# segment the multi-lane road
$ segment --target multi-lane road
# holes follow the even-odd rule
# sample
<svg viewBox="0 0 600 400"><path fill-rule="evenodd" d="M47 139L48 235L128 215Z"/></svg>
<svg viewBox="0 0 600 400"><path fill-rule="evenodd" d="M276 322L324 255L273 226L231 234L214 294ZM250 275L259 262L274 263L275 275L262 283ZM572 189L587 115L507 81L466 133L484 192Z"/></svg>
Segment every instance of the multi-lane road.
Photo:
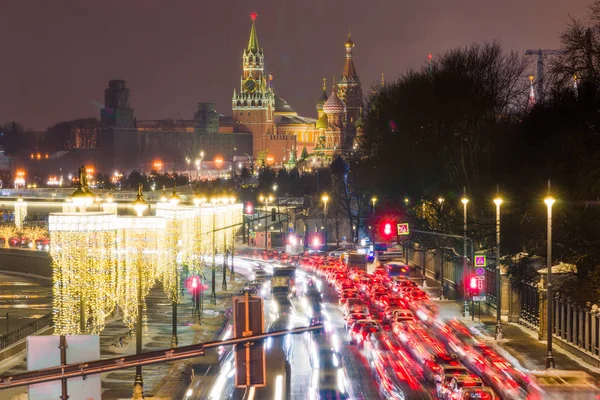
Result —
<svg viewBox="0 0 600 400"><path fill-rule="evenodd" d="M309 325L312 317L324 321L325 328L323 332L298 334L265 340L266 356L267 386L248 390L235 388L233 354L231 348L221 350L222 355L218 364L199 369L197 374L187 391L187 399L284 399L303 399L318 398L316 394L330 389L339 394L345 392L350 399L377 399L376 385L371 376L369 368L354 346L349 345L343 322L343 315L334 291L326 285L318 285L323 289L322 296L316 285L302 289L304 295L288 300L265 299L264 304L265 323L267 331L287 329ZM304 273L298 269L298 287L306 282ZM248 266L245 262L236 260L237 266L247 270ZM230 331L226 329L224 335L228 335Z"/></svg>

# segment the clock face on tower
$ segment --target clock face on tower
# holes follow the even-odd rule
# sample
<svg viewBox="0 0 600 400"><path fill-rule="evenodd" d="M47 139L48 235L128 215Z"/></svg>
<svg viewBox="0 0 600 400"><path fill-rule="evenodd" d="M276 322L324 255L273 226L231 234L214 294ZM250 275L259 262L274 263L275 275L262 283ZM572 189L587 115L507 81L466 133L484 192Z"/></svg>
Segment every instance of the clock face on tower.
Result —
<svg viewBox="0 0 600 400"><path fill-rule="evenodd" d="M253 92L256 90L257 86L256 82L252 77L248 77L244 82L244 87L245 91L249 92Z"/></svg>

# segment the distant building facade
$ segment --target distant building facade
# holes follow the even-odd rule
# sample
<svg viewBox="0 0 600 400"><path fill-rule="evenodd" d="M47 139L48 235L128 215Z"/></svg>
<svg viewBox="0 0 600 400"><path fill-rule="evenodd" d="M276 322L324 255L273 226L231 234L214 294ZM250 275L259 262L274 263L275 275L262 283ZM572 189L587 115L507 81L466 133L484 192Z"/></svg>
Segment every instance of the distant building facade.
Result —
<svg viewBox="0 0 600 400"><path fill-rule="evenodd" d="M246 133L235 134L232 129L220 129L220 119L228 120L217 113L213 103L200 103L192 120L137 120L129 103L129 90L123 80L112 80L105 92L105 107L101 112L101 130L98 140L99 145L106 157L102 164L110 169L127 172L134 170L149 172L157 161L166 166L171 166L171 170L186 170L185 161L199 159L201 151L205 160L212 160L217 157L231 161L236 154L251 153L251 135Z"/></svg>

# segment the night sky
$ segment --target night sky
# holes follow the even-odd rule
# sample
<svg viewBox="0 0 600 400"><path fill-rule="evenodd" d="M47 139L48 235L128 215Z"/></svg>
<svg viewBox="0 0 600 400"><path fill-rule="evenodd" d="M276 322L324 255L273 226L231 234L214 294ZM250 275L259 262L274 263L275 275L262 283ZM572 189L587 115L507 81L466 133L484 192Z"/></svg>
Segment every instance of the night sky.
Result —
<svg viewBox="0 0 600 400"><path fill-rule="evenodd" d="M436 54L457 46L497 39L507 48L521 52L527 48L552 48L558 46L558 35L565 27L570 15L584 17L587 12L585 0L306 0L192 0L27 0L15 1L3 0L1 6L0 123L16 120L28 128L42 130L60 121L99 115L104 91L110 79L125 79L131 91L131 103L138 119L191 118L199 102L215 102L219 112L230 115L232 90L239 87L242 49L247 45L250 24L249 13L258 12L257 24L259 43L264 49L268 72L273 75L276 94L284 98L303 115L314 116L323 76L327 78L329 87L334 74L338 80L344 61L344 45L349 27L355 44L355 63L365 91L384 73L388 81L409 69L421 65L429 53Z"/></svg>

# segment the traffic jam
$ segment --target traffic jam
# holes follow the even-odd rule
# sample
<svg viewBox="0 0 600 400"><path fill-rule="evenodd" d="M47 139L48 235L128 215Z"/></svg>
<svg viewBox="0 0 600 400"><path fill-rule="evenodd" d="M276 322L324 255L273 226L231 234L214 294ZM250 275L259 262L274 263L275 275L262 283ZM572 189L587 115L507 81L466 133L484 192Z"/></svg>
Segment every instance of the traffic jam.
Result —
<svg viewBox="0 0 600 400"><path fill-rule="evenodd" d="M300 282L304 281L306 287L318 287L321 292L334 294L339 305L329 304L328 308L339 307L344 318L343 325L350 346L355 346L363 362L371 372L377 393L383 399L419 399L423 398L452 399L529 399L566 398L550 396L551 389L533 372L522 372L498 352L495 347L475 330L470 328L457 319L441 320L436 302L410 276L410 267L400 262L389 262L373 268L349 268L343 257L322 255L309 255L277 260L280 256L271 252L266 256L253 254L255 258L269 258L283 264L292 264L298 267L295 295L303 296ZM597 399L598 389L586 377L581 379L581 388L568 391L584 395L576 398ZM311 323L324 323L324 335L337 335L331 316L331 310L312 317ZM333 397L329 391L329 395L315 398L346 398L346 391ZM561 380L557 374L555 381Z"/></svg>

